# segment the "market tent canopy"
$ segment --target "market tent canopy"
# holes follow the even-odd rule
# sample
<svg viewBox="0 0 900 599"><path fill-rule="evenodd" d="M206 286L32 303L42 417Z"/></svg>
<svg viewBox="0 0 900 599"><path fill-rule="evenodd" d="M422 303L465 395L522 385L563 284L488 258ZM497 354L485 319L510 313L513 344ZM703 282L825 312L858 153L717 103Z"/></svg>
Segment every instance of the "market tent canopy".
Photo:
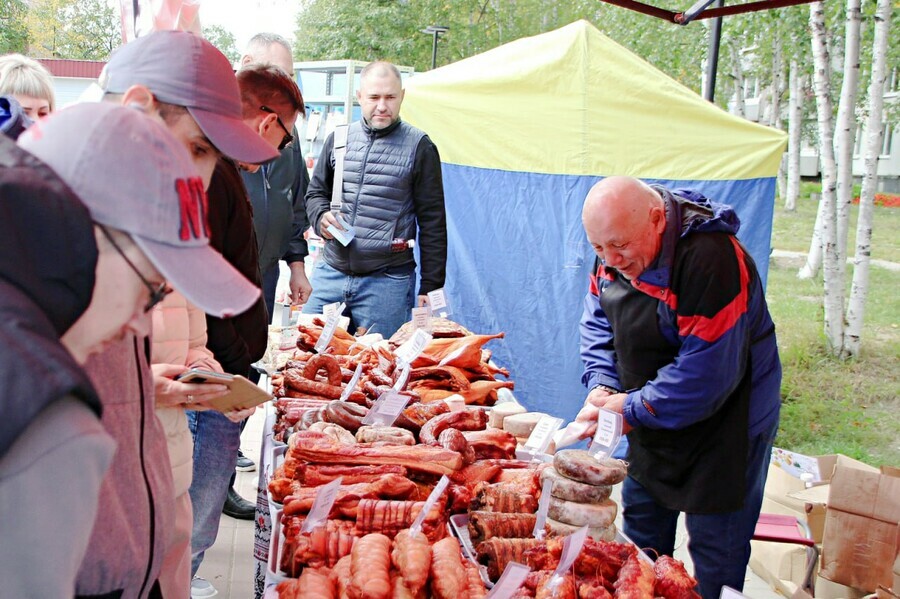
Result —
<svg viewBox="0 0 900 599"><path fill-rule="evenodd" d="M734 205L744 224L740 235L765 277L770 244L775 177L785 142L785 134L727 114L607 38L585 20L545 34L516 41L474 57L408 79L402 117L429 133L441 153L448 218L449 250L446 290L456 319L479 332L507 331L506 339L495 347L495 360L513 372L517 395L531 408L573 418L584 397L578 353L578 322L593 257L581 227L581 208L588 189L603 176L629 175L675 187L692 187L719 201Z"/></svg>

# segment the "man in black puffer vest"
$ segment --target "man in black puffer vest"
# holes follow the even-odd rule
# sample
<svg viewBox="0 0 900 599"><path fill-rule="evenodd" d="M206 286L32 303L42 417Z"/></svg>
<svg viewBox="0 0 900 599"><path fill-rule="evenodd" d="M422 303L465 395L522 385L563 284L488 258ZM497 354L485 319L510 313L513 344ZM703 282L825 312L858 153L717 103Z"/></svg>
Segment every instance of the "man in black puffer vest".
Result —
<svg viewBox="0 0 900 599"><path fill-rule="evenodd" d="M390 336L409 318L415 291L415 259L412 247L418 233L421 274L418 291L418 306L427 305L427 293L444 286L447 248L446 219L440 161L437 149L425 133L400 120L399 113L404 94L399 70L388 62L373 62L363 69L357 94L363 116L362 120L336 132L327 138L308 189L306 199L309 221L326 241L323 259L315 268L312 281L313 293L303 309L304 313L321 313L324 305L335 302L345 302L351 321L351 331L362 328ZM353 233L346 245L334 237L333 230L345 230L345 223ZM342 182L338 193L333 193L336 179Z"/></svg>

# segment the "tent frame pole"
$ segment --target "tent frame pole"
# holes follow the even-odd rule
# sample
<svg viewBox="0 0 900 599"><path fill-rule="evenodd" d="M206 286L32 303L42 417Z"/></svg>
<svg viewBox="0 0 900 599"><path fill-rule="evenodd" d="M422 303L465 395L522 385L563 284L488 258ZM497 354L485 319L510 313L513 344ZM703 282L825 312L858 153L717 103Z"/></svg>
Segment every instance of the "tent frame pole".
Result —
<svg viewBox="0 0 900 599"><path fill-rule="evenodd" d="M709 102L714 102L719 54L722 30L722 17L714 17L710 27L710 35L707 59L707 68L705 86L703 96ZM715 4L715 8L720 8L724 6L724 0L716 0Z"/></svg>

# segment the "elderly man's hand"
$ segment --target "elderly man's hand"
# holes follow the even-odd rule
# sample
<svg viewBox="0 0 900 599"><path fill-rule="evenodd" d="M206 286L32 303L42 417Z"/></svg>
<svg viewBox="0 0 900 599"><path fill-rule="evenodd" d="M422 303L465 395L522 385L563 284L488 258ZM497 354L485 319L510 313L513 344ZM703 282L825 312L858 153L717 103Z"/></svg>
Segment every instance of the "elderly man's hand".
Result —
<svg viewBox="0 0 900 599"><path fill-rule="evenodd" d="M600 407L621 414L623 413L624 403L627 397L627 393L613 393L606 389L598 388L591 391L584 403L584 405L576 417L576 421L589 423L590 425L583 435L583 438L592 437L595 433ZM623 418L623 435L632 429Z"/></svg>

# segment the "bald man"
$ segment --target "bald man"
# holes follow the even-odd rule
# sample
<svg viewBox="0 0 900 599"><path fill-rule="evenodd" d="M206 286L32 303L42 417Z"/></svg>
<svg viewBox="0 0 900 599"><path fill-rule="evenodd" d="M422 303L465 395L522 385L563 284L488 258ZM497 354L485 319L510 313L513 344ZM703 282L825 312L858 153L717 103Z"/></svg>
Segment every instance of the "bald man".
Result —
<svg viewBox="0 0 900 599"><path fill-rule="evenodd" d="M621 491L625 532L640 547L670 556L673 552L677 516L684 511L690 537L689 548L703 599L718 598L723 584L741 590L750 553L750 541L759 515L769 458L779 419L781 370L774 330L755 263L736 237L740 222L732 209L689 190L670 190L625 177L610 177L593 186L584 202L583 221L586 234L601 262L591 281L581 322L581 353L585 368L582 381L590 391L577 420L596 423L599 407L622 413L629 443L629 474Z"/></svg>

